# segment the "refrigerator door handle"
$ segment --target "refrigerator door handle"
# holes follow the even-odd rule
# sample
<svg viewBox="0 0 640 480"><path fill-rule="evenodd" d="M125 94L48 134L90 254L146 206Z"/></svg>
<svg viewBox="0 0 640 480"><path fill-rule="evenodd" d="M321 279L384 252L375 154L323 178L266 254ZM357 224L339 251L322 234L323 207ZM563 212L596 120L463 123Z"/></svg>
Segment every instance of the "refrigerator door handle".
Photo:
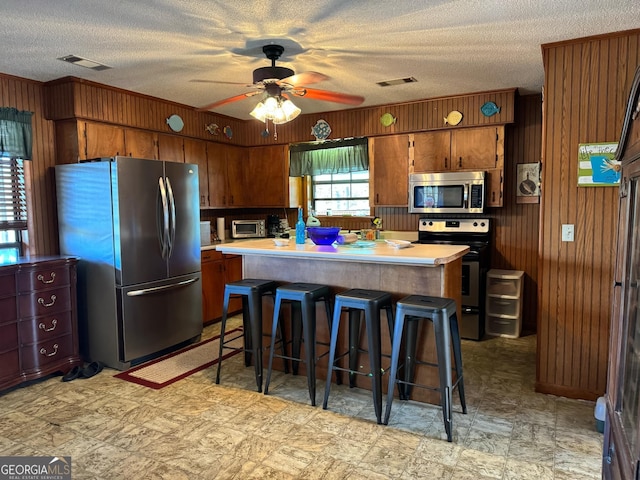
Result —
<svg viewBox="0 0 640 480"><path fill-rule="evenodd" d="M182 287L196 282L199 278L192 278L192 279L181 281L170 285L166 285L157 287L153 287L145 289L129 291L126 295L130 297L146 295L168 290Z"/></svg>
<svg viewBox="0 0 640 480"><path fill-rule="evenodd" d="M169 221L168 244L168 257L171 257L173 250L175 242L176 228L176 214L175 199L169 177L166 177L167 194L168 198L169 208Z"/></svg>
<svg viewBox="0 0 640 480"><path fill-rule="evenodd" d="M164 181L163 177L159 177L158 181L160 196L162 204L162 224L161 226L162 230L159 234L159 240L161 248L161 254L163 259L166 259L168 254L169 216L169 211L167 197L167 193L165 188Z"/></svg>

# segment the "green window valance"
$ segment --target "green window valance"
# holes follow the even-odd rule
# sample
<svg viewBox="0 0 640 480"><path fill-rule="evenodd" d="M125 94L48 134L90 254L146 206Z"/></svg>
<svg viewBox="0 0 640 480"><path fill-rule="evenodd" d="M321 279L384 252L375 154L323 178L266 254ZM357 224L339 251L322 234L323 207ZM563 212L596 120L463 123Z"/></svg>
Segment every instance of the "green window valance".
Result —
<svg viewBox="0 0 640 480"><path fill-rule="evenodd" d="M308 142L290 145L290 177L297 177L311 175L365 171L369 169L368 154L368 143L366 138L348 138L350 139L330 140L319 142Z"/></svg>
<svg viewBox="0 0 640 480"><path fill-rule="evenodd" d="M32 159L32 131L31 122L32 112L20 111L14 108L0 108L0 151L5 156L15 158Z"/></svg>

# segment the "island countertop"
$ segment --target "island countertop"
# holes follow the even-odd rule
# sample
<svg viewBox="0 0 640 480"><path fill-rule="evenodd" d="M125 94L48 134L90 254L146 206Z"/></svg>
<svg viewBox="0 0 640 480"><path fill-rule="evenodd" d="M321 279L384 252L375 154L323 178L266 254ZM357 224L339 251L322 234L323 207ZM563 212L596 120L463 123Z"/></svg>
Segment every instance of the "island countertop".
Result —
<svg viewBox="0 0 640 480"><path fill-rule="evenodd" d="M437 266L452 262L460 258L469 251L469 246L459 245L427 244L412 244L405 248L396 248L383 241L369 242L344 245L317 246L308 241L303 245L297 245L291 240L288 246L279 247L274 244L273 239L257 239L216 245L215 249L227 254L269 256L283 258L312 259L320 260L394 264L405 265Z"/></svg>

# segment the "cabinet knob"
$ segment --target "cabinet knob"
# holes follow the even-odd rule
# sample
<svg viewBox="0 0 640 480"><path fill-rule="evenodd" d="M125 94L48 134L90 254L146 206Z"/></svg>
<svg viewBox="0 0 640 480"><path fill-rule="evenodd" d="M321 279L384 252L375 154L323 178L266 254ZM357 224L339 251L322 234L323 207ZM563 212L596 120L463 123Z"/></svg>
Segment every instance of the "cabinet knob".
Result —
<svg viewBox="0 0 640 480"><path fill-rule="evenodd" d="M448 167L448 159L446 156L444 159L444 168L447 169Z"/></svg>
<svg viewBox="0 0 640 480"><path fill-rule="evenodd" d="M495 202L495 192L492 192L492 202Z"/></svg>
<svg viewBox="0 0 640 480"><path fill-rule="evenodd" d="M459 161L458 166L460 168L462 168L462 157L459 157Z"/></svg>

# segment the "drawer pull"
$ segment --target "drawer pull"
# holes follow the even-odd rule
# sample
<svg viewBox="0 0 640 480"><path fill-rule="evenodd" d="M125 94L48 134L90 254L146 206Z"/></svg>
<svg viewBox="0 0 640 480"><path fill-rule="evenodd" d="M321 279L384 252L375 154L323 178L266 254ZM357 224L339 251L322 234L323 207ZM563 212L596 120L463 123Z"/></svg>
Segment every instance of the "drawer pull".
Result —
<svg viewBox="0 0 640 480"><path fill-rule="evenodd" d="M38 298L38 303L45 307L49 307L54 305L56 300L56 295L51 295L51 302L49 303L45 303L45 300L41 297Z"/></svg>
<svg viewBox="0 0 640 480"><path fill-rule="evenodd" d="M40 350L40 354L49 357L55 356L57 354L59 346L57 345L59 344L54 344L53 346L54 350L52 353L48 353L46 349L45 348L41 348Z"/></svg>
<svg viewBox="0 0 640 480"><path fill-rule="evenodd" d="M40 281L44 284L50 284L54 282L55 280L55 272L51 272L50 275L50 280L45 280L43 275L41 274L38 275L37 278Z"/></svg>
<svg viewBox="0 0 640 480"><path fill-rule="evenodd" d="M57 319L53 319L51 323L51 328L47 328L45 324L41 322L40 324L39 322L39 329L43 330L46 332L54 331L57 325Z"/></svg>

